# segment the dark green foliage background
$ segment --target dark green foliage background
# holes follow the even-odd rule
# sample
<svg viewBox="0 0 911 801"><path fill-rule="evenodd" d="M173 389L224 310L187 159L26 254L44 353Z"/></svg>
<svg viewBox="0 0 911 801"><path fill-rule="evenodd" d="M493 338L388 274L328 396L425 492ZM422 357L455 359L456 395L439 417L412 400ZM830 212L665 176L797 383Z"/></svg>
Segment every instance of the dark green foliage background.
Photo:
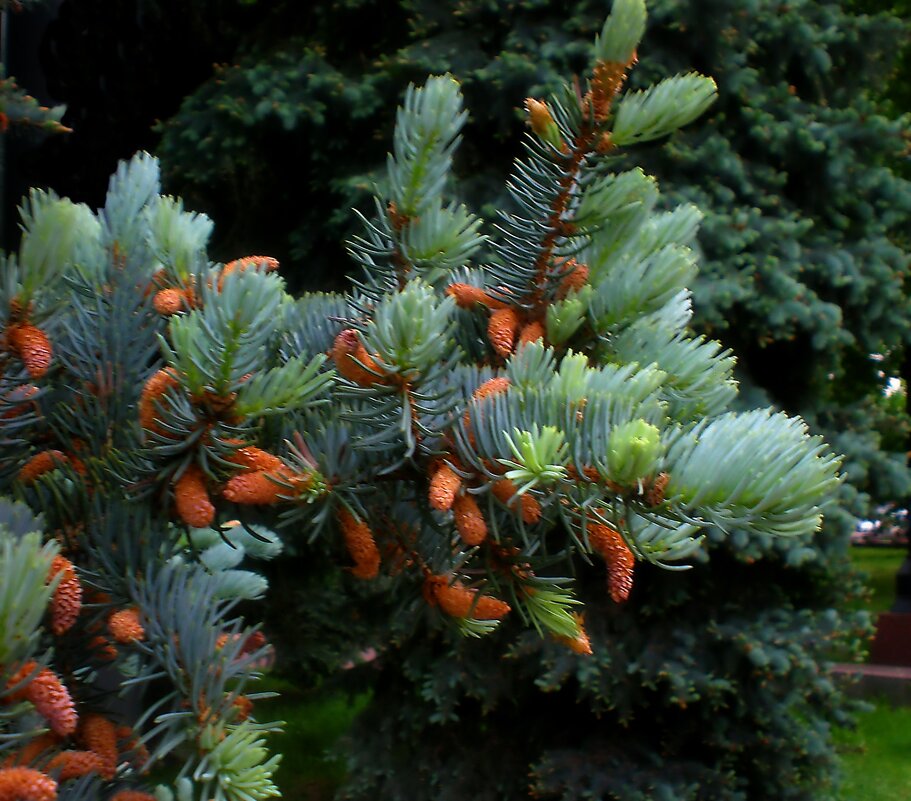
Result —
<svg viewBox="0 0 911 801"><path fill-rule="evenodd" d="M378 664L361 669L374 688L372 702L349 736L351 777L341 797L454 801L468 797L485 801L526 797L569 799L608 798L723 801L829 798L833 793L834 757L829 741L831 722L844 720L843 698L820 666L845 628L861 622L844 618L829 607L842 603L847 571L831 568L842 561L844 547L825 537L813 552L827 560L788 569L786 557L767 557L756 563L744 552L716 548L710 565L682 574L641 567L630 604L620 608L607 600L602 569L592 569L580 578L595 655L579 659L562 646L510 627L489 641L465 641L420 630L388 647Z"/></svg>
<svg viewBox="0 0 911 801"><path fill-rule="evenodd" d="M373 702L352 734L350 798L516 799L532 788L542 798L690 799L753 801L830 798L835 771L827 728L844 715L844 701L820 666L839 638L854 635L865 617L841 612L853 586L846 558L846 532L867 501L911 495L900 424L876 402L887 375L898 370L910 332L905 280L911 191L903 177L908 120L893 118L907 100L898 81L886 107L877 104L907 29L894 18L860 16L860 3L752 0L650 0L650 23L634 85L693 68L717 78L721 97L705 119L663 143L624 155L617 168L639 164L659 177L668 204L691 199L707 213L699 243L703 267L695 293L698 325L736 350L746 405L774 403L802 415L844 455L848 483L824 533L811 542L713 541L710 562L682 575L641 568L630 605L618 609L607 600L601 570L580 577L596 656L581 661L561 646L507 629L491 641L459 641L418 628L372 634L382 654L378 662L348 676L374 686ZM471 117L458 160L458 193L480 210L496 207L523 130L521 102L585 67L591 40L609 6L606 2L374 0L305 3L198 0L188 6L139 0L147 30L180 30L135 58L136 65L193 58L180 86L199 86L158 130L168 189L217 220L214 256L225 259L261 250L281 258L292 285L338 288L351 264L341 243L355 229L350 207L366 209L391 139L395 108L407 83L449 70L461 80ZM311 675L342 657L343 620L356 620L359 639L382 617L381 593L352 611L338 610L339 586L322 583L319 561L275 577L273 627L309 620L304 636L283 630L287 661ZM62 77L71 36L79 21L56 29L51 49ZM98 3L63 4L88 19ZM176 109L172 95L146 125ZM117 67L134 54L105 51ZM56 98L74 104L63 81ZM318 578L294 586L308 568Z"/></svg>

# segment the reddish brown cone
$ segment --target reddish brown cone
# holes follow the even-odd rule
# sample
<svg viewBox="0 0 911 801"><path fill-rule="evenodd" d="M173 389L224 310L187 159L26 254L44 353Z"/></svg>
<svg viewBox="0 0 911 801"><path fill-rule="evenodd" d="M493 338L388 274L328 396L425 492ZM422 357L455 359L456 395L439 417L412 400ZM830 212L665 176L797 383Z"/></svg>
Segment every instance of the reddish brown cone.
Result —
<svg viewBox="0 0 911 801"><path fill-rule="evenodd" d="M479 620L500 620L512 610L506 602L488 595L479 595L477 589L467 588L459 582L449 583L449 576L435 575L425 579L424 596L431 604L438 604L445 613L455 618L471 618Z"/></svg>
<svg viewBox="0 0 911 801"><path fill-rule="evenodd" d="M111 614L108 619L108 630L115 641L122 644L127 644L145 639L145 630L140 620L139 610L135 607L130 607Z"/></svg>
<svg viewBox="0 0 911 801"><path fill-rule="evenodd" d="M377 576L380 563L380 554L374 538L373 533L367 524L353 515L347 508L341 507L338 512L337 517L343 536L346 548L355 565L351 572L355 577L363 579L371 579Z"/></svg>
<svg viewBox="0 0 911 801"><path fill-rule="evenodd" d="M485 520L476 500L472 495L466 493L456 497L452 507L455 519L456 528L463 542L469 546L475 546L480 544L487 538L488 530Z"/></svg>
<svg viewBox="0 0 911 801"><path fill-rule="evenodd" d="M520 324L520 318L518 313L514 308L508 307L496 310L492 313L488 322L488 337L493 348L500 357L506 358L512 354L516 337Z"/></svg>
<svg viewBox="0 0 911 801"><path fill-rule="evenodd" d="M619 533L614 529L608 526L590 522L587 527L589 542L594 550L605 560L608 569L609 587L610 596L614 602L619 603L626 601L632 588L635 557Z"/></svg>
<svg viewBox="0 0 911 801"><path fill-rule="evenodd" d="M333 344L330 354L340 375L355 383L365 386L369 386L379 383L382 379L370 371L381 372L376 362L367 352L356 329L345 329L338 334Z"/></svg>
<svg viewBox="0 0 911 801"><path fill-rule="evenodd" d="M0 768L0 801L57 801L57 782L50 777L40 771L24 767Z"/></svg>
<svg viewBox="0 0 911 801"><path fill-rule="evenodd" d="M435 472L429 486L428 497L430 506L439 511L447 511L452 508L453 502L462 482L461 477L448 465L444 463Z"/></svg>
<svg viewBox="0 0 911 801"><path fill-rule="evenodd" d="M148 379L141 393L139 404L139 419L142 429L159 430L155 423L158 412L156 410L155 403L160 400L168 389L177 387L179 383L174 373L169 367L156 372Z"/></svg>
<svg viewBox="0 0 911 801"><path fill-rule="evenodd" d="M18 476L19 480L25 484L31 484L39 477L55 469L68 460L65 454L58 450L48 450L39 453L30 458L20 469Z"/></svg>
<svg viewBox="0 0 911 801"><path fill-rule="evenodd" d="M22 688L12 696L14 700L24 698L33 704L37 712L46 719L52 732L60 736L67 736L75 731L78 719L74 704L67 688L51 670L46 668L41 670ZM37 664L33 661L28 661L10 679L7 686L12 687L18 684L35 670Z"/></svg>
<svg viewBox="0 0 911 801"><path fill-rule="evenodd" d="M8 341L11 347L17 354L25 366L27 371L32 378L39 378L45 375L50 365L52 358L52 347L46 335L39 327L26 323L10 325L7 330Z"/></svg>
<svg viewBox="0 0 911 801"><path fill-rule="evenodd" d="M91 752L98 756L101 762L101 768L99 772L102 777L109 780L115 775L118 760L117 735L116 727L111 721L99 714L89 714L84 717L77 734L77 740Z"/></svg>
<svg viewBox="0 0 911 801"><path fill-rule="evenodd" d="M59 636L71 628L80 614L82 602L82 588L72 562L62 555L57 555L54 559L48 575L48 583L59 574L61 575L51 600L51 629L54 634Z"/></svg>
<svg viewBox="0 0 911 801"><path fill-rule="evenodd" d="M516 494L518 489L512 480L504 478L494 482L491 488L494 495L500 502L521 514L523 521L526 525L537 523L541 517L541 508L538 500L528 493L522 494L516 503Z"/></svg>
<svg viewBox="0 0 911 801"><path fill-rule="evenodd" d="M211 502L206 484L205 475L201 468L195 464L191 464L185 470L175 484L174 491L177 513L181 520L188 525L195 528L203 528L208 527L212 524L215 514L215 508Z"/></svg>

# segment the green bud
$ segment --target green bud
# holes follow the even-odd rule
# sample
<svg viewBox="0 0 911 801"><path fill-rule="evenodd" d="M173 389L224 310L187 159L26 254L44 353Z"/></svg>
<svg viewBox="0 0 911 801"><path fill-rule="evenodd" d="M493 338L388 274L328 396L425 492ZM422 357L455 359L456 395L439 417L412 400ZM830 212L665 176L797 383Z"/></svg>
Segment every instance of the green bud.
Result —
<svg viewBox="0 0 911 801"><path fill-rule="evenodd" d="M67 199L60 199L52 192L47 193L33 189L20 210L23 221L23 233L19 255L22 283L21 301L26 304L34 294L55 281L57 276L78 264L94 266L103 259L104 253L100 243L101 226L93 212L84 204L75 204Z"/></svg>
<svg viewBox="0 0 911 801"><path fill-rule="evenodd" d="M580 327L585 320L586 304L578 297L572 296L564 300L553 303L547 308L546 319L547 340L554 345L561 345L570 339Z"/></svg>
<svg viewBox="0 0 911 801"><path fill-rule="evenodd" d="M534 486L551 483L564 479L566 475L564 464L568 451L568 445L565 440L563 432L554 426L539 427L533 423L531 432L513 428L513 437L504 434L515 460L499 459L500 464L508 468L505 477L521 485L516 494L522 494Z"/></svg>
<svg viewBox="0 0 911 801"><path fill-rule="evenodd" d="M619 147L653 140L667 135L693 121L705 112L717 98L717 85L713 79L696 73L689 73L668 78L642 91L627 93L616 106L612 134L612 142Z"/></svg>
<svg viewBox="0 0 911 801"><path fill-rule="evenodd" d="M529 97L525 102L529 117L529 121L533 131L538 137L558 150L562 150L564 146L559 129L546 103Z"/></svg>
<svg viewBox="0 0 911 801"><path fill-rule="evenodd" d="M660 439L659 428L641 419L637 419L616 427L611 431L608 440L607 464L611 479L622 485L630 486L656 472L658 461L662 454L663 449Z"/></svg>
<svg viewBox="0 0 911 801"><path fill-rule="evenodd" d="M595 57L598 62L612 62L626 65L631 62L644 33L647 15L645 0L615 0L610 14L605 22L600 35L595 40Z"/></svg>

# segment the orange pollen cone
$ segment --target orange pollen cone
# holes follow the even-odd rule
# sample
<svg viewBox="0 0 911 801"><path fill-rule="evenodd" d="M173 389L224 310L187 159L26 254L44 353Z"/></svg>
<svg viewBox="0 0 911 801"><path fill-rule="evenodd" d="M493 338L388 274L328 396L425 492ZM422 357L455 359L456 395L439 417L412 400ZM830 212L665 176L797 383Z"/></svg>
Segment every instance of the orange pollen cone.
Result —
<svg viewBox="0 0 911 801"><path fill-rule="evenodd" d="M614 602L621 603L627 600L633 585L633 577L635 557L619 533L614 529L608 526L596 523L589 523L587 527L589 540L592 548L605 560L608 569L609 587L610 596Z"/></svg>
<svg viewBox="0 0 911 801"><path fill-rule="evenodd" d="M226 263L218 279L218 292L222 290L225 276L234 272L243 272L250 268L267 273L275 271L279 268L279 261L273 257L267 256L253 255L236 259Z"/></svg>
<svg viewBox="0 0 911 801"><path fill-rule="evenodd" d="M458 582L450 584L447 576L429 576L425 583L425 597L434 600L446 614L458 618L471 618L479 620L496 620L501 619L512 610L505 601L488 596L478 594L478 590L466 587Z"/></svg>
<svg viewBox="0 0 911 801"><path fill-rule="evenodd" d="M461 477L448 465L444 463L435 472L430 483L428 495L430 506L439 511L448 511L452 506L457 492L462 482Z"/></svg>
<svg viewBox="0 0 911 801"><path fill-rule="evenodd" d="M108 619L108 628L114 640L119 643L126 644L136 641L145 640L146 632L141 622L138 608L131 607L112 613Z"/></svg>
<svg viewBox="0 0 911 801"><path fill-rule="evenodd" d="M37 454L30 458L20 470L18 476L19 480L26 484L31 484L39 477L57 468L63 463L69 462L67 456L59 450L48 450Z"/></svg>
<svg viewBox="0 0 911 801"><path fill-rule="evenodd" d="M312 476L306 473L294 474L282 464L280 469L256 470L235 475L227 482L222 492L223 497L234 503L245 505L268 505L283 501L309 488L313 482ZM290 488L284 484L291 484Z"/></svg>
<svg viewBox="0 0 911 801"><path fill-rule="evenodd" d="M351 572L355 577L363 579L374 579L378 573L381 559L372 531L366 523L356 517L347 509L343 507L338 510L337 518L343 535L345 546L355 565Z"/></svg>
<svg viewBox="0 0 911 801"><path fill-rule="evenodd" d="M101 715L95 714L88 714L82 721L78 734L78 741L101 759L102 765L100 773L104 779L112 779L115 773L119 754L117 746L117 733L116 726L109 720Z"/></svg>
<svg viewBox="0 0 911 801"><path fill-rule="evenodd" d="M177 387L179 383L172 369L162 369L153 374L147 381L141 393L139 404L139 418L142 429L156 430L155 421L157 413L155 406L156 401L159 401L168 389Z"/></svg>
<svg viewBox="0 0 911 801"><path fill-rule="evenodd" d="M464 494L455 498L453 509L456 528L463 542L469 546L475 546L480 544L487 538L488 532L487 526L478 504L474 497L468 494Z"/></svg>
<svg viewBox="0 0 911 801"><path fill-rule="evenodd" d="M283 469L287 469L280 458L255 446L243 446L227 457L227 461L249 470L276 471Z"/></svg>
<svg viewBox="0 0 911 801"><path fill-rule="evenodd" d="M493 311L488 322L488 337L493 348L501 357L505 358L512 354L516 335L520 325L520 318L518 313L514 308L509 307Z"/></svg>
<svg viewBox="0 0 911 801"><path fill-rule="evenodd" d="M39 328L27 323L10 325L7 334L10 345L22 361L27 371L32 378L39 378L45 375L50 365L52 357L52 347L45 333Z"/></svg>
<svg viewBox="0 0 911 801"><path fill-rule="evenodd" d="M505 308L505 304L488 295L483 289L464 283L454 283L446 288L446 293L454 298L457 305L463 308L473 308L475 305L480 304L492 310Z"/></svg>
<svg viewBox="0 0 911 801"><path fill-rule="evenodd" d="M516 495L518 489L512 480L503 478L493 483L491 489L495 497L502 503L515 511L517 509L515 501ZM536 523L541 519L541 506L535 497L527 493L519 497L518 511L521 515L524 523L528 525Z"/></svg>
<svg viewBox="0 0 911 801"><path fill-rule="evenodd" d="M168 288L157 291L153 300L153 304L155 311L164 316L169 316L178 313L184 308L186 297L185 293L181 290L176 288Z"/></svg>
<svg viewBox="0 0 911 801"><path fill-rule="evenodd" d="M210 499L206 485L205 475L200 467L191 463L177 481L174 490L177 513L181 520L188 525L195 528L204 528L210 526L215 517L215 509Z"/></svg>
<svg viewBox="0 0 911 801"><path fill-rule="evenodd" d="M88 775L90 773L96 773L106 778L113 778L113 773L106 775L102 758L91 751L67 750L58 754L51 759L47 766L47 770L58 770L60 782Z"/></svg>
<svg viewBox="0 0 911 801"><path fill-rule="evenodd" d="M51 602L51 629L54 634L59 636L71 628L80 614L82 602L82 588L72 562L62 555L57 555L52 562L48 577L49 583L57 574L62 574L52 597Z"/></svg>
<svg viewBox="0 0 911 801"><path fill-rule="evenodd" d="M480 385L473 393L472 398L477 401L507 391L510 385L510 379L504 376L500 376L488 380Z"/></svg>
<svg viewBox="0 0 911 801"><path fill-rule="evenodd" d="M0 768L0 801L57 801L57 782L53 779L40 771L24 767Z"/></svg>
<svg viewBox="0 0 911 801"><path fill-rule="evenodd" d="M379 383L382 379L371 371L381 372L375 361L367 352L361 341L357 331L353 329L345 329L338 334L330 351L330 355L333 360L340 375L353 382L365 386L369 386Z"/></svg>
<svg viewBox="0 0 911 801"><path fill-rule="evenodd" d="M562 299L566 297L570 291L580 289L588 282L589 274L589 267L585 264L577 262L575 259L568 259L562 266L562 272L566 274L562 279L559 286L557 294L557 299Z"/></svg>
<svg viewBox="0 0 911 801"><path fill-rule="evenodd" d="M60 736L68 736L75 731L78 719L74 704L67 688L51 670L46 668L41 670L23 687L12 696L15 701L24 698L33 704L37 712L46 719L52 732ZM36 669L35 661L28 661L9 680L7 686L12 687L20 683Z"/></svg>
<svg viewBox="0 0 911 801"><path fill-rule="evenodd" d="M526 344L544 339L545 332L544 327L541 322L536 321L528 324L522 328L519 337L519 344Z"/></svg>

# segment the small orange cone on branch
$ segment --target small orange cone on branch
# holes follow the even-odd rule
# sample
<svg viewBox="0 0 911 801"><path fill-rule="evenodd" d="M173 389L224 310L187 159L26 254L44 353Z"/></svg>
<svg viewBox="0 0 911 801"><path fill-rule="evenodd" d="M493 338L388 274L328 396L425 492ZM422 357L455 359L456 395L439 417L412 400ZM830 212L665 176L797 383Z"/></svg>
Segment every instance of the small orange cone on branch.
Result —
<svg viewBox="0 0 911 801"><path fill-rule="evenodd" d="M153 308L160 314L164 316L170 316L183 310L192 308L192 304L186 290L175 288L167 288L157 291L153 300Z"/></svg>
<svg viewBox="0 0 911 801"><path fill-rule="evenodd" d="M469 546L476 546L480 544L487 538L488 529L478 503L472 495L465 493L455 498L452 508L454 514L456 528L463 542Z"/></svg>
<svg viewBox="0 0 911 801"><path fill-rule="evenodd" d="M343 536L345 545L348 552L355 564L351 571L355 577L363 579L371 579L377 576L381 559L372 531L366 523L353 515L347 508L341 507L338 512L337 517Z"/></svg>
<svg viewBox="0 0 911 801"><path fill-rule="evenodd" d="M444 613L457 618L471 618L479 620L500 620L512 610L508 603L491 596L479 594L478 590L466 587L457 581L450 585L450 578L444 575L432 575L425 580L424 597L432 604L438 604Z"/></svg>
<svg viewBox="0 0 911 801"><path fill-rule="evenodd" d="M25 767L0 768L0 801L57 801L57 782L53 779L40 771Z"/></svg>
<svg viewBox="0 0 911 801"><path fill-rule="evenodd" d="M180 385L173 370L166 368L156 372L147 380L140 397L139 406L139 417L141 428L151 430L159 430L155 423L157 412L155 404L160 400L167 390Z"/></svg>
<svg viewBox="0 0 911 801"><path fill-rule="evenodd" d="M18 474L18 479L25 484L32 484L41 476L68 462L67 456L62 452L58 450L47 450L34 455L23 465Z"/></svg>
<svg viewBox="0 0 911 801"><path fill-rule="evenodd" d="M594 550L605 560L608 569L609 591L612 600L617 603L621 603L627 600L633 585L633 577L635 558L633 554L618 531L606 525L589 522L587 526L589 542Z"/></svg>
<svg viewBox="0 0 911 801"><path fill-rule="evenodd" d="M215 514L215 509L210 499L203 470L197 464L189 464L175 484L174 491L177 513L181 520L188 525L195 528L203 528L208 527L212 524Z"/></svg>
<svg viewBox="0 0 911 801"><path fill-rule="evenodd" d="M541 517L541 509L540 504L536 498L527 492L518 497L518 503L516 499L518 489L512 480L504 478L493 482L491 489L495 497L502 503L520 514L524 523L530 525L538 522Z"/></svg>
<svg viewBox="0 0 911 801"><path fill-rule="evenodd" d="M25 699L32 703L39 714L47 720L49 727L53 733L62 736L68 736L75 731L78 719L73 701L67 688L57 676L50 669L44 668L31 678L25 686L19 689L11 696L13 700ZM6 685L10 688L15 687L36 670L37 663L28 660L11 678Z"/></svg>
<svg viewBox="0 0 911 801"><path fill-rule="evenodd" d="M225 276L235 272L243 272L251 268L260 271L267 273L275 271L279 268L279 261L273 257L256 255L252 255L233 260L225 264L218 279L217 291L222 292Z"/></svg>
<svg viewBox="0 0 911 801"><path fill-rule="evenodd" d="M330 355L333 360L340 375L355 383L365 386L371 386L382 381L381 377L375 374L381 372L376 362L368 353L355 329L345 329L338 334L330 351Z"/></svg>
<svg viewBox="0 0 911 801"><path fill-rule="evenodd" d="M59 636L71 628L80 614L82 602L82 588L72 562L62 555L56 555L53 561L48 576L48 583L61 573L60 580L51 599L51 629L54 634Z"/></svg>
<svg viewBox="0 0 911 801"><path fill-rule="evenodd" d="M108 619L108 630L115 641L122 644L145 640L146 632L141 622L138 608L130 607L111 614Z"/></svg>
<svg viewBox="0 0 911 801"><path fill-rule="evenodd" d="M45 375L51 363L53 352L52 347L46 335L39 327L26 323L10 325L7 330L7 336L9 344L22 361L27 371L32 378L39 378Z"/></svg>
<svg viewBox="0 0 911 801"><path fill-rule="evenodd" d="M581 655L592 655L592 650L589 638L584 627L584 620L582 614L574 614L573 616L576 621L578 628L578 633L576 637L559 636L555 636L555 640L566 646L575 653Z"/></svg>
<svg viewBox="0 0 911 801"><path fill-rule="evenodd" d="M492 310L505 308L505 304L501 301L497 300L486 293L483 289L464 283L452 283L446 290L446 294L452 297L460 308L472 308L478 304L485 306Z"/></svg>
<svg viewBox="0 0 911 801"><path fill-rule="evenodd" d="M435 472L430 483L428 495L430 506L439 511L447 511L451 509L457 492L461 485L463 479L447 464L443 463Z"/></svg>
<svg viewBox="0 0 911 801"><path fill-rule="evenodd" d="M115 775L119 755L117 744L117 730L113 722L100 714L89 714L84 717L77 733L77 740L90 751L99 757L102 766L99 772L102 777L109 780Z"/></svg>
<svg viewBox="0 0 911 801"><path fill-rule="evenodd" d="M47 771L59 771L60 782L85 776L91 773L95 773L104 778L113 778L113 773L106 775L104 763L101 757L91 751L79 750L66 750L54 756L47 765Z"/></svg>
<svg viewBox="0 0 911 801"><path fill-rule="evenodd" d="M528 344L539 340L543 341L545 334L544 327L541 322L537 321L525 325L521 330L518 339L519 344Z"/></svg>
<svg viewBox="0 0 911 801"><path fill-rule="evenodd" d="M586 264L577 262L575 259L570 258L563 263L561 272L566 273L560 283L557 294L557 299L562 299L566 297L570 291L580 289L588 282L589 272L589 268Z"/></svg>
<svg viewBox="0 0 911 801"><path fill-rule="evenodd" d="M488 322L488 337L493 348L502 358L506 358L512 354L516 337L520 324L520 318L518 313L512 306L493 311Z"/></svg>

